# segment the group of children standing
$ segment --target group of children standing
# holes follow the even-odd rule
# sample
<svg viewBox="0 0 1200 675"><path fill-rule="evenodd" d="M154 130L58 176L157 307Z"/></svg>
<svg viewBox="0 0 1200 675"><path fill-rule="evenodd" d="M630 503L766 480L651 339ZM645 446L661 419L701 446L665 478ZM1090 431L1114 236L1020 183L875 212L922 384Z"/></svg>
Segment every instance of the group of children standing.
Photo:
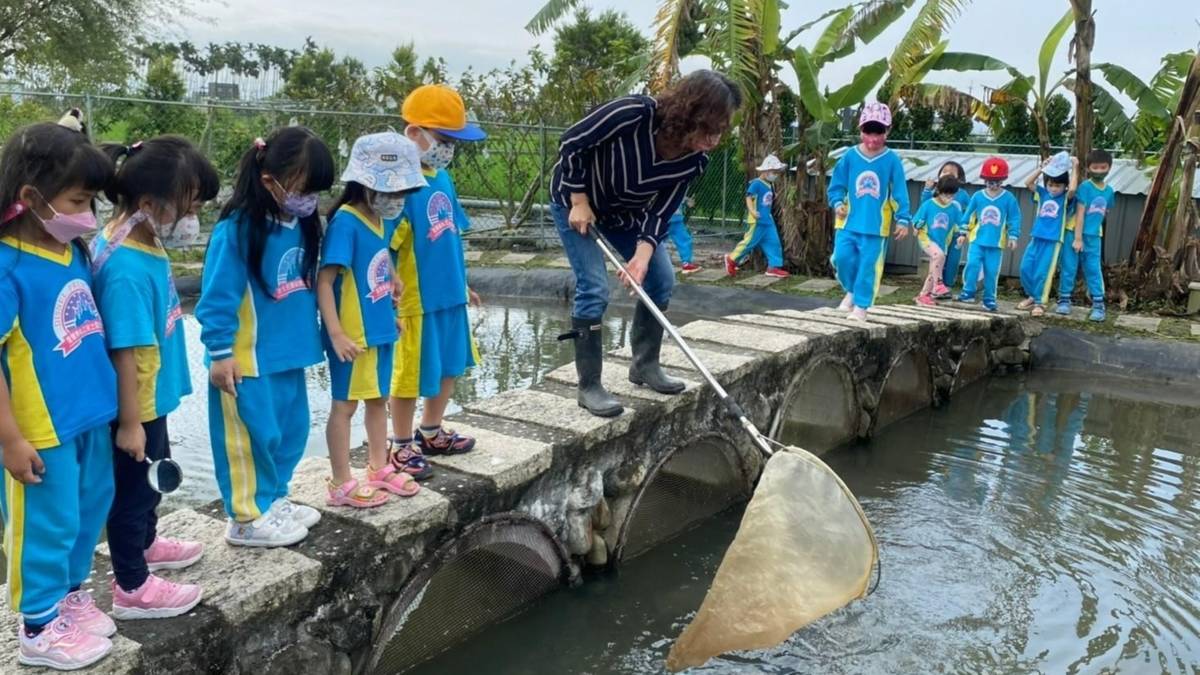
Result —
<svg viewBox="0 0 1200 675"><path fill-rule="evenodd" d="M468 452L475 441L441 426L456 380L478 360L466 309L477 298L467 287L462 235L469 225L446 170L457 142L482 140L484 132L468 122L461 97L446 86L416 88L403 103L404 133L384 132L358 138L342 177L345 187L322 226L317 197L334 183L334 161L324 142L304 127L286 127L250 144L208 245L201 295L195 311L210 373L209 424L216 476L228 518L225 539L231 545L270 547L296 544L321 519L318 510L288 500L291 476L306 449L310 420L304 369L327 358L334 401L327 428L332 476L327 484L327 504L358 508L381 506L392 495L411 497L432 473L426 455ZM79 129L60 122L26 126L8 140L0 157L0 438L5 472L2 506L9 606L20 615L18 662L70 671L104 659L118 627L81 586L91 572L94 550L106 525L114 573L112 616L121 619L165 618L189 612L201 600L202 588L167 581L154 572L191 566L203 556L203 546L157 533L158 492L148 483L147 462L170 457L166 418L191 391L180 302L162 242L179 229L196 230L198 209L219 194L219 176L207 159L183 138L164 136L125 146L94 147ZM369 464L360 480L349 467L350 420L360 401L365 405ZM102 192L114 207L112 220L100 228L93 201ZM416 398L425 398L423 417L414 434Z"/></svg>
<svg viewBox="0 0 1200 675"><path fill-rule="evenodd" d="M860 116L861 142L845 152L834 168L829 189L830 207L836 212L833 265L846 294L838 308L854 319L864 319L878 292L889 238L904 239L913 228L930 262L927 278L915 301L922 306L935 306L938 299L951 297L962 251L967 251L959 302L974 303L980 295L985 309L997 312L997 288L1004 249L1014 250L1021 234L1022 212L1017 196L1003 187L1010 174L1006 160L993 156L983 163L980 176L985 188L969 197L965 190L965 171L957 162L948 162L940 168L938 180L928 182L916 215L911 217L904 169L900 157L885 145L892 121L890 109L882 103L869 103ZM1101 247L1103 222L1114 201L1114 190L1104 183L1113 161L1108 152L1094 149L1087 157L1088 180L1080 183L1078 162L1063 152L1043 162L1024 183L1033 194L1037 215L1021 266L1021 280L1027 298L1017 306L1035 316L1044 315L1055 270L1061 268L1056 313L1069 315L1078 269L1082 266L1092 304L1091 321L1106 320Z"/></svg>

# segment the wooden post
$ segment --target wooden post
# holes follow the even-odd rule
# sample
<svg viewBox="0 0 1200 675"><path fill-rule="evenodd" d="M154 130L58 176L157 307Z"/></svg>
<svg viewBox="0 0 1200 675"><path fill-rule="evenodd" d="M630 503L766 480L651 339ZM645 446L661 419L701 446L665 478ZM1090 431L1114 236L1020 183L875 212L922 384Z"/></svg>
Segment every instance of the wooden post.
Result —
<svg viewBox="0 0 1200 675"><path fill-rule="evenodd" d="M1163 152L1160 164L1148 193L1135 244L1130 255L1130 263L1135 265L1157 245L1160 227L1164 219L1169 194L1173 185L1185 139L1184 119L1189 119L1194 111L1200 108L1200 52L1194 58L1181 92L1180 103L1173 120Z"/></svg>

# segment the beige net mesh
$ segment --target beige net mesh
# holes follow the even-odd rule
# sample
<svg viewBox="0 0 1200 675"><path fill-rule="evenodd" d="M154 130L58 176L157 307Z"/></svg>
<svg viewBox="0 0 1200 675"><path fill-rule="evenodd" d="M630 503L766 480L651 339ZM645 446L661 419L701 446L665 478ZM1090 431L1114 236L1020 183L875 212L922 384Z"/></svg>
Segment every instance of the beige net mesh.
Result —
<svg viewBox="0 0 1200 675"><path fill-rule="evenodd" d="M795 447L776 453L767 464L736 535L695 618L673 645L666 663L671 671L702 665L712 657L726 652L766 648L781 643L797 630L836 609L865 596L878 552L873 532L859 504L839 477L816 456Z"/></svg>

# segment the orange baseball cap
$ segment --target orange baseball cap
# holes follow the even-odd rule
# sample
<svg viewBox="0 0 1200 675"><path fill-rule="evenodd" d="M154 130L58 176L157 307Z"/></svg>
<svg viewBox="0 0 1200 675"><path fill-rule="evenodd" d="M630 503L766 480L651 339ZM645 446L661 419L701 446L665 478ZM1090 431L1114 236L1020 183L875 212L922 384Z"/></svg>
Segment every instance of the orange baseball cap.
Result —
<svg viewBox="0 0 1200 675"><path fill-rule="evenodd" d="M404 100L401 110L401 116L410 124L433 130L448 137L462 141L477 141L485 139L488 135L478 126L468 122L464 103L460 95L452 88L439 84L427 84L414 89Z"/></svg>

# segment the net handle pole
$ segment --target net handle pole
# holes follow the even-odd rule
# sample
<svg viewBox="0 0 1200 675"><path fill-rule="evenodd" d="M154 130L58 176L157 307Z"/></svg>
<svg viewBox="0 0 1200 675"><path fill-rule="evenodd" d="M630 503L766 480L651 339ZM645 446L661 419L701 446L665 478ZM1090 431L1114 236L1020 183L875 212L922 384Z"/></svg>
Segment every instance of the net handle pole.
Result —
<svg viewBox="0 0 1200 675"><path fill-rule="evenodd" d="M673 325L644 290L641 285L632 279L623 263L617 256L604 236L593 223L588 230L588 237L593 239L607 258L620 272L624 279L633 290L641 302L649 311L680 348L691 363L712 388L730 415L734 417L751 437L755 444L769 459L775 453L767 439L757 428L737 402L733 399L694 352Z"/></svg>

